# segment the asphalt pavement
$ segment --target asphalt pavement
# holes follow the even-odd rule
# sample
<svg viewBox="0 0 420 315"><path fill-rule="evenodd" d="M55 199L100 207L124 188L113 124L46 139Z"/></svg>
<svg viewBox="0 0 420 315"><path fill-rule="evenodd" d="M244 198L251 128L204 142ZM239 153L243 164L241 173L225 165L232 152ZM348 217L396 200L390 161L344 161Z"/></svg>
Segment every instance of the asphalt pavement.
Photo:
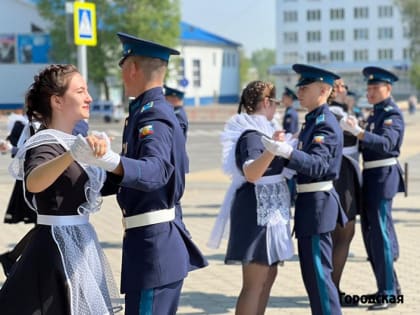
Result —
<svg viewBox="0 0 420 315"><path fill-rule="evenodd" d="M234 314L235 303L241 287L241 267L224 265L223 261L227 242L223 241L219 249L210 249L205 246L230 180L221 172L220 168L211 163L210 167L195 168L187 177L186 190L182 201L185 222L192 235L193 239L208 259L210 264L207 268L191 272L185 281L177 314L187 315L200 314ZM395 265L401 285L404 301L396 307L382 312L382 314L420 314L420 269L417 264L420 260L419 240L420 240L420 145L419 137L420 114L409 116L405 111L406 131L400 162L409 164L409 189L408 198L400 193L394 200L393 214L400 245L400 258ZM273 287L266 314L310 314L309 304L300 273L298 258L296 254L292 259L279 268L278 275ZM104 197L102 210L93 216L91 221L95 227L102 245L109 260L117 283L120 281L122 228L120 211L114 196ZM342 290L350 294L361 295L374 292L376 288L374 278L369 264L366 260L366 255L361 237L359 220L356 226L356 232L342 279ZM187 109L191 123L191 132L200 127L200 122L223 122L237 110L235 106L211 106L204 109L197 108ZM0 223L0 252L12 247L32 226L21 224L13 225ZM5 210L12 188L13 180L7 173L6 169L11 160L8 155L0 155L0 206ZM368 305L361 305L356 308L344 308L342 314L365 314ZM4 276L0 271L0 287L4 281ZM199 146L188 146L198 151Z"/></svg>

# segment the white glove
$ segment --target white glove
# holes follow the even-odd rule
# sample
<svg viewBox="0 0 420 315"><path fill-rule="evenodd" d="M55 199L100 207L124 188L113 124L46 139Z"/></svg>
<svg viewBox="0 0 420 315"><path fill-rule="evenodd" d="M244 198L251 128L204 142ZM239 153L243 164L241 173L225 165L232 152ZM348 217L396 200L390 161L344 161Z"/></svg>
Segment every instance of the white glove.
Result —
<svg viewBox="0 0 420 315"><path fill-rule="evenodd" d="M276 141L265 136L261 136L261 140L265 148L271 153L277 156L280 156L284 158L289 159L291 154L293 150L292 146L286 142Z"/></svg>
<svg viewBox="0 0 420 315"><path fill-rule="evenodd" d="M95 132L94 135L99 138L105 139L107 146L107 151L101 158L97 158L94 165L96 165L110 172L111 172L116 169L120 162L120 155L112 150L111 145L111 143L109 137L103 132L99 133Z"/></svg>
<svg viewBox="0 0 420 315"><path fill-rule="evenodd" d="M364 130L358 125L358 121L356 117L352 116L347 116L349 117L343 117L340 121L340 127L345 131L347 131L351 133L355 136L356 136Z"/></svg>
<svg viewBox="0 0 420 315"><path fill-rule="evenodd" d="M94 136L101 137L106 140L107 146L107 152L100 158L96 158L90 146L85 138L79 134L70 149L70 152L73 158L79 162L91 165L100 167L108 171L113 171L117 167L120 162L120 155L112 151L109 139L105 133L101 133Z"/></svg>
<svg viewBox="0 0 420 315"><path fill-rule="evenodd" d="M80 134L78 134L75 141L71 146L69 151L73 158L75 160L79 162L84 163L89 165L93 165L93 164L96 159L92 150L92 149L85 138Z"/></svg>

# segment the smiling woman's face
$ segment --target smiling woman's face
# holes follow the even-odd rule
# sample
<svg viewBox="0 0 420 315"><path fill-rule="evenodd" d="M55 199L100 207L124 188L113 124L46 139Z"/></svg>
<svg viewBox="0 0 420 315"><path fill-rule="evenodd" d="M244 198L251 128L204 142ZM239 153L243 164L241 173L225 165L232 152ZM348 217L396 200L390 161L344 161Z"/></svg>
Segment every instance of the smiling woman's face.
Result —
<svg viewBox="0 0 420 315"><path fill-rule="evenodd" d="M80 73L74 73L70 79L67 91L61 97L63 105L62 108L62 114L74 121L76 121L89 118L89 109L92 99L88 91L87 85L84 79Z"/></svg>

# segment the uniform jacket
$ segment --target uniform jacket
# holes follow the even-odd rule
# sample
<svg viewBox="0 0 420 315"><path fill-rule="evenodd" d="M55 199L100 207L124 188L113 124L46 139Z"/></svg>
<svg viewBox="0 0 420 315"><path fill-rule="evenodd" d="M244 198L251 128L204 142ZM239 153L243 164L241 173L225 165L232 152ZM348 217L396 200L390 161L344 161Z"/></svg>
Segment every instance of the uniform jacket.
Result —
<svg viewBox="0 0 420 315"><path fill-rule="evenodd" d="M305 184L326 181L335 180L338 176L341 164L343 143L343 133L335 117L330 111L326 103L310 112L305 117L305 123L300 133L299 138L298 148L292 152L289 163L286 166L297 171L297 184ZM329 232L335 229L337 222L344 225L347 220L344 212L340 205L339 198L334 188L330 191L326 192L322 191L302 193L298 193L295 208L295 230L297 238L309 236L316 234Z"/></svg>
<svg viewBox="0 0 420 315"><path fill-rule="evenodd" d="M362 153L364 162L369 161L380 160L399 156L404 134L404 122L402 113L398 107L390 97L385 100L374 105L373 112L368 118L366 128L362 142ZM369 192L369 196L365 196L365 198L376 197L388 199L392 199L396 193L405 191L404 183L402 175L402 170L399 164L395 165L363 170L363 179L364 187L368 188Z"/></svg>
<svg viewBox="0 0 420 315"><path fill-rule="evenodd" d="M283 128L287 133L291 133L294 134L299 131L298 130L298 114L296 110L292 107L288 107L285 112L283 120Z"/></svg>
<svg viewBox="0 0 420 315"><path fill-rule="evenodd" d="M176 116L183 131L185 138L187 138L188 126L188 120L187 115L184 108L181 106L177 106L179 107L174 107L174 111Z"/></svg>
<svg viewBox="0 0 420 315"><path fill-rule="evenodd" d="M176 217L174 221L155 224L126 230L123 242L123 253L121 287L121 292L138 292L142 289L162 286L185 278L189 270L204 267L207 263L192 241L182 221L182 211L180 205L180 200L183 194L185 185L185 173L188 161L185 149L185 139L172 107L165 99L161 88L154 88L145 92L130 103L129 110L129 115L125 122L123 134L123 145L121 161L124 171L124 175L119 184L117 199L124 217L162 209L166 209L176 206Z"/></svg>

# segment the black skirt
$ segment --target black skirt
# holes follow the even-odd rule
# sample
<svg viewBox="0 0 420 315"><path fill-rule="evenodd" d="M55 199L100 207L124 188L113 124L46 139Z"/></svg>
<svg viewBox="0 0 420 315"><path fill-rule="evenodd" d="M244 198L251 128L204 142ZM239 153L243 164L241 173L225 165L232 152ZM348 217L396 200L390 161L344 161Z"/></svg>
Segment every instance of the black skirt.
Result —
<svg viewBox="0 0 420 315"><path fill-rule="evenodd" d="M41 314L48 315L70 315L70 295L60 254L51 234L51 227L47 226L36 226L30 242L24 251L21 257L14 265L9 276L0 291L0 314L5 315Z"/></svg>
<svg viewBox="0 0 420 315"><path fill-rule="evenodd" d="M4 219L4 223L12 224L21 222L28 223L36 223L36 214L27 204L24 199L24 197L22 181L16 180L9 202L5 215Z"/></svg>
<svg viewBox="0 0 420 315"><path fill-rule="evenodd" d="M334 186L339 196L341 204L349 220L355 220L356 215L360 213L362 203L362 199L361 188L358 181L358 177L356 171L351 162L347 158L343 157L340 172L339 179L334 182Z"/></svg>

